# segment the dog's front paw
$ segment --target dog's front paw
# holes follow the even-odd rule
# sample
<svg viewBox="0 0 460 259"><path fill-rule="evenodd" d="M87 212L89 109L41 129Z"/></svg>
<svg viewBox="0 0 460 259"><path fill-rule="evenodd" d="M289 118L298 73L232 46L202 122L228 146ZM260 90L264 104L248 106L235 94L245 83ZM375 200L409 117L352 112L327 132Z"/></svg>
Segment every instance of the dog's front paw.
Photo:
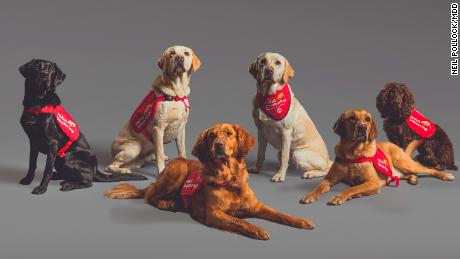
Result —
<svg viewBox="0 0 460 259"><path fill-rule="evenodd" d="M30 185L33 180L33 177L26 177L28 176L24 177L25 178L21 179L19 183L22 185Z"/></svg>
<svg viewBox="0 0 460 259"><path fill-rule="evenodd" d="M407 182L412 185L417 185L418 183L418 177L415 175L410 175L409 177L408 175Z"/></svg>
<svg viewBox="0 0 460 259"><path fill-rule="evenodd" d="M48 187L44 186L38 185L40 186L35 187L31 193L34 194L38 195L40 194L44 194L46 192L47 188Z"/></svg>
<svg viewBox="0 0 460 259"><path fill-rule="evenodd" d="M324 175L328 174L324 171L316 170L310 170L312 171L308 171L304 172L302 178L305 179L310 179L320 177L326 176Z"/></svg>
<svg viewBox="0 0 460 259"><path fill-rule="evenodd" d="M319 199L319 195L318 195L314 193L312 193L305 195L299 202L299 203L304 204L309 204L314 202L318 200Z"/></svg>
<svg viewBox="0 0 460 259"><path fill-rule="evenodd" d="M254 236L251 237L258 240L268 240L270 239L270 235L268 231L264 230L260 230L256 232L255 231Z"/></svg>
<svg viewBox="0 0 460 259"><path fill-rule="evenodd" d="M283 182L285 179L285 175L280 174L282 173L278 173L274 175L271 179L272 182Z"/></svg>
<svg viewBox="0 0 460 259"><path fill-rule="evenodd" d="M343 197L339 195L336 196L330 200L327 204L333 206L342 205L344 202L345 204L346 198Z"/></svg>
<svg viewBox="0 0 460 259"><path fill-rule="evenodd" d="M303 219L301 219L300 224L298 227L302 229L312 230L313 229L316 227L315 223L309 220Z"/></svg>

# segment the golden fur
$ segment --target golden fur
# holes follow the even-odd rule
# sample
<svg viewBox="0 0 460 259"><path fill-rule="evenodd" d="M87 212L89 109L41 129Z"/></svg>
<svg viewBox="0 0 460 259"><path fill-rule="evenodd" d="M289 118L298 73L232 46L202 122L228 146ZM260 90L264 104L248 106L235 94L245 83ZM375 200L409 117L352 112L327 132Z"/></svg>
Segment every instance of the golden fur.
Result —
<svg viewBox="0 0 460 259"><path fill-rule="evenodd" d="M147 203L163 210L188 212L193 219L208 226L243 235L251 238L265 240L269 239L269 232L242 219L249 217L255 217L298 228L307 229L314 229L314 223L304 219L292 217L274 210L258 201L248 183L248 174L246 167L245 158L255 144L255 139L245 130L238 125L224 124L218 124L202 132L193 148L192 154L198 157L200 161L187 160L182 158L175 159L169 162L157 181L141 191L132 185L124 184L120 185L104 193L107 197L117 199L143 199ZM190 173L200 169L204 184L201 189L190 197L188 209L185 209L180 193L183 184Z"/></svg>

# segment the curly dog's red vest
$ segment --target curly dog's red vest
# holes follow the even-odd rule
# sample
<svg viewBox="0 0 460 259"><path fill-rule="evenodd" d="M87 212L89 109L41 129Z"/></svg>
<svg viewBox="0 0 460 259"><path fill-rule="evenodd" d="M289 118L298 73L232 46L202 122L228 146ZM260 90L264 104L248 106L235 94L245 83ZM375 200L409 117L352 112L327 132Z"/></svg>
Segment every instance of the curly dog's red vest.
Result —
<svg viewBox="0 0 460 259"><path fill-rule="evenodd" d="M290 107L291 101L291 94L289 85L286 83L283 88L278 91L272 95L267 97L262 96L258 91L256 97L260 105L260 108L270 117L275 120L280 120L284 119L288 112Z"/></svg>
<svg viewBox="0 0 460 259"><path fill-rule="evenodd" d="M413 109L410 115L406 120L406 124L415 132L420 136L422 141L427 138L429 138L435 134L436 130L436 124L435 124L430 120L425 117L425 116L415 109Z"/></svg>
<svg viewBox="0 0 460 259"><path fill-rule="evenodd" d="M364 156L349 160L346 160L346 163L361 163L372 162L373 165L376 170L381 173L387 176L388 176L389 180L387 180L386 185L389 186L391 181L395 181L395 186L398 187L399 185L399 177L395 176L392 171L391 166L388 161L383 151L378 148L377 147L375 155L371 157L366 157Z"/></svg>
<svg viewBox="0 0 460 259"><path fill-rule="evenodd" d="M62 131L68 138L67 142L58 152L58 156L64 157L66 151L71 145L74 141L78 139L80 133L78 125L68 112L61 106L59 105L53 107L52 105L46 105L38 109L33 107L25 108L25 112L36 114L51 113L53 114L57 123Z"/></svg>
<svg viewBox="0 0 460 259"><path fill-rule="evenodd" d="M185 105L186 109L190 109L190 108L187 96L181 97L165 95L158 96L157 97L153 91L149 91L149 93L145 96L132 115L130 121L131 126L135 132L144 134L150 141L152 137L144 130L152 118L154 117L158 107L158 104L163 101L181 101Z"/></svg>

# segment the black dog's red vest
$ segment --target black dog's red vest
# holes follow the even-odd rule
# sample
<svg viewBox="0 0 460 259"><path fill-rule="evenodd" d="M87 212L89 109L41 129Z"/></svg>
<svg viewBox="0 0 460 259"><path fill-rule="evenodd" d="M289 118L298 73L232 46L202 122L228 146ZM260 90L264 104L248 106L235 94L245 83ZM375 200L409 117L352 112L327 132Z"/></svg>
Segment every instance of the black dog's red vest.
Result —
<svg viewBox="0 0 460 259"><path fill-rule="evenodd" d="M290 107L291 101L291 94L289 85L286 83L283 88L278 91L272 95L267 97L262 96L258 91L256 97L260 105L261 109L270 117L275 120L280 120L284 119L288 112Z"/></svg>
<svg viewBox="0 0 460 259"><path fill-rule="evenodd" d="M436 131L436 125L422 114L415 109L413 109L409 117L406 119L406 123L409 127L411 129L415 132L421 137L421 141L422 141L427 138L430 138Z"/></svg>
<svg viewBox="0 0 460 259"><path fill-rule="evenodd" d="M389 186L391 181L395 181L395 187L399 187L399 177L395 176L392 171L391 166L388 161L383 151L378 148L377 147L375 155L371 157L367 157L363 156L353 159L344 161L347 163L361 163L372 162L373 165L376 170L381 173L387 176L388 176L389 180L386 181L386 185Z"/></svg>
<svg viewBox="0 0 460 259"><path fill-rule="evenodd" d="M59 105L53 107L52 105L46 105L38 109L33 107L25 108L25 112L36 114L51 113L53 114L57 123L62 131L68 138L67 142L58 152L58 156L64 157L66 151L71 145L74 141L78 139L80 133L78 125L68 112L61 106Z"/></svg>
<svg viewBox="0 0 460 259"><path fill-rule="evenodd" d="M185 105L186 109L190 109L190 108L187 96L182 97L172 96L166 95L156 96L154 92L150 91L143 99L134 112L131 117L130 122L131 126L136 133L142 133L147 139L151 140L152 136L151 137L145 129L150 121L155 115L159 103L163 101L181 101Z"/></svg>

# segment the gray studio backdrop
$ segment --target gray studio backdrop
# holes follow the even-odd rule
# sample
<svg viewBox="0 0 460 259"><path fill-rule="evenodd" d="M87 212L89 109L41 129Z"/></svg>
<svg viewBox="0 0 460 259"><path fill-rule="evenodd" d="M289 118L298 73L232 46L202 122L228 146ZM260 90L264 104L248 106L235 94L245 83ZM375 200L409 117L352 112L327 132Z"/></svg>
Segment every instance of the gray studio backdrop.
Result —
<svg viewBox="0 0 460 259"><path fill-rule="evenodd" d="M315 186L320 180L300 180L301 172L290 169L285 183L274 184L269 181L277 166L275 153L270 147L262 174L251 176L250 183L261 200L276 208L297 216L310 218L317 223L317 229L310 231L294 229L258 220L250 220L270 230L271 240L267 242L256 241L208 228L196 223L185 214L163 212L136 201L117 201L105 199L101 193L115 184L97 184L91 189L60 193L58 182L51 183L46 194L34 197L30 192L40 179L44 160L41 156L38 174L32 186L22 186L17 183L27 170L28 142L19 124L24 81L16 69L32 58L50 59L58 63L68 77L57 90L65 106L79 123L99 158L101 168L109 162L111 140L129 117L159 71L155 60L167 46L182 44L192 47L204 63L191 82L191 113L187 131L187 150L189 154L196 135L203 129L217 122L239 123L255 135L256 130L251 117L251 99L255 92L255 82L247 71L248 66L260 52L276 51L287 57L297 72L291 83L296 95L317 125L331 152L338 139L331 129L340 112L352 107L364 107L376 115L380 130L382 124L375 107L375 96L386 81L406 82L416 95L418 108L446 130L456 148L460 151L459 95L459 79L450 76L449 65L450 1L82 1L16 1L2 0L0 4L0 71L1 75L0 110L0 258L14 259L93 258L338 258L458 258L460 234L459 213L460 177L451 184L424 177L416 187L404 183L398 188L385 188L380 195L353 200L340 207L326 207L326 201L345 186L341 185L313 205L299 205L298 200ZM156 172L152 165L139 171L153 180ZM174 143L166 147L169 157L176 157ZM256 152L251 152L248 162L251 166L254 162ZM148 182L139 182L136 186L146 186Z"/></svg>

